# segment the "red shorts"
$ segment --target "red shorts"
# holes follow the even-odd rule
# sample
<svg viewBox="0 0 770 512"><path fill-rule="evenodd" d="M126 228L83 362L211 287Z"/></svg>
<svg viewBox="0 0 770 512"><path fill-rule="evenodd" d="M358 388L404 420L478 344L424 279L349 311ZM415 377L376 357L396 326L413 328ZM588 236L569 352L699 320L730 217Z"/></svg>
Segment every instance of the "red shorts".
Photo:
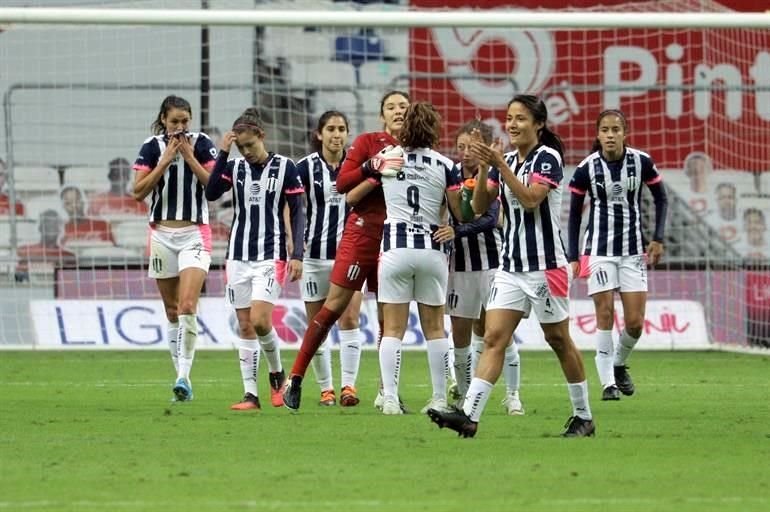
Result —
<svg viewBox="0 0 770 512"><path fill-rule="evenodd" d="M365 281L369 292L377 293L377 275L380 250L380 240L362 232L354 226L348 225L345 229L337 249L335 261L330 276L330 282L346 289L361 290ZM381 235L381 228L378 233Z"/></svg>

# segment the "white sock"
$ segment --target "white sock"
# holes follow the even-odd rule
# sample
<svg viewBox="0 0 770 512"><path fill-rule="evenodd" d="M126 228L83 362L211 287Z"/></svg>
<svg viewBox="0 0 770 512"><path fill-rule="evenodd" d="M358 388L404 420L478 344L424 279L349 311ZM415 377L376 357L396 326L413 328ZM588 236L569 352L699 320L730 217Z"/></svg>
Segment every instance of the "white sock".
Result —
<svg viewBox="0 0 770 512"><path fill-rule="evenodd" d="M479 378L473 378L470 385L464 401L463 410L466 415L474 422L478 422L482 413L491 394L493 388L493 384Z"/></svg>
<svg viewBox="0 0 770 512"><path fill-rule="evenodd" d="M178 373L178 331L179 325L178 321L173 323L169 323L167 329L167 335L170 353L175 372Z"/></svg>
<svg viewBox="0 0 770 512"><path fill-rule="evenodd" d="M265 355L270 373L280 372L283 368L281 363L279 343L281 341L273 327L270 332L263 336L258 336L259 343L262 351Z"/></svg>
<svg viewBox="0 0 770 512"><path fill-rule="evenodd" d="M620 335L615 354L614 365L618 366L625 365L626 362L631 352L640 338L634 338L629 335L625 329L624 329Z"/></svg>
<svg viewBox="0 0 770 512"><path fill-rule="evenodd" d="M472 378L471 367L471 349L469 345L468 347L457 347L454 349L455 357L454 366L457 377L457 382L459 391L462 396L466 394Z"/></svg>
<svg viewBox="0 0 770 512"><path fill-rule="evenodd" d="M192 315L178 315L179 324L177 341L178 353L178 367L177 378L184 378L189 380L191 368L193 364L198 331L197 318L194 314Z"/></svg>
<svg viewBox="0 0 770 512"><path fill-rule="evenodd" d="M321 391L333 389L331 363L331 351L328 343L324 342L318 349L311 361L315 376Z"/></svg>
<svg viewBox="0 0 770 512"><path fill-rule="evenodd" d="M254 396L258 396L257 387L257 380L260 352L258 343L256 339L248 339L240 338L238 350L240 369L244 388L244 393L249 393Z"/></svg>
<svg viewBox="0 0 770 512"><path fill-rule="evenodd" d="M569 394L573 409L573 416L577 416L583 419L592 419L592 416L588 400L588 390L587 383L585 380L578 383L568 383Z"/></svg>
<svg viewBox="0 0 770 512"><path fill-rule="evenodd" d="M471 371L472 375L475 375L476 368L480 357L484 349L484 341L482 336L479 336L472 332L471 339L472 361L471 365L472 365Z"/></svg>
<svg viewBox="0 0 770 512"><path fill-rule="evenodd" d="M450 347L448 338L439 338L426 341L427 345L428 360L432 386L433 390L432 395L432 399L441 399L446 400L446 382L448 373L449 361L449 351Z"/></svg>
<svg viewBox="0 0 770 512"><path fill-rule="evenodd" d="M348 330L339 330L341 374L341 387L350 386L355 387L359 370L361 355L362 334L359 328Z"/></svg>
<svg viewBox="0 0 770 512"><path fill-rule="evenodd" d="M505 353L503 372L507 392L510 393L519 391L520 385L520 357L517 344L513 340L511 344L506 348Z"/></svg>
<svg viewBox="0 0 770 512"><path fill-rule="evenodd" d="M400 373L401 359L401 340L394 337L382 337L379 353L379 359L383 389L383 395L388 398L398 399L398 386Z"/></svg>
<svg viewBox="0 0 770 512"><path fill-rule="evenodd" d="M454 342L450 332L449 340L448 361L446 380L455 383L457 382L457 378L456 373L454 367L455 356L454 347Z"/></svg>
<svg viewBox="0 0 770 512"><path fill-rule="evenodd" d="M614 372L613 368L614 348L613 334L612 330L597 330L596 335L597 344L595 362L598 375L603 389L615 384Z"/></svg>

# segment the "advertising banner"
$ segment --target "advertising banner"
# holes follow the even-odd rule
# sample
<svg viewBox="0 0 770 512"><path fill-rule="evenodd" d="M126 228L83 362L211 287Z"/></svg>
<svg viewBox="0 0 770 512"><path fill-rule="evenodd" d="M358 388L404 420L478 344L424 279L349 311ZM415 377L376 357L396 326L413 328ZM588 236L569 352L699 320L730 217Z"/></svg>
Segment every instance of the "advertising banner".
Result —
<svg viewBox="0 0 770 512"><path fill-rule="evenodd" d="M30 304L37 339L36 349L83 349L102 350L167 349L165 314L160 300L33 300ZM709 347L703 308L699 303L692 301L649 301L647 307L647 316L640 348L664 350L681 349L704 349ZM237 339L237 323L232 309L221 299L202 298L199 310L199 336L198 347L202 349L232 349ZM276 306L273 315L274 326L284 342L283 348L298 348L307 325L303 302L295 299L281 300ZM591 300L571 301L571 332L580 349L594 350L595 317ZM515 333L516 340L523 349L543 350L548 348L536 317L523 320ZM360 323L366 349L375 349L377 334L376 303L372 300L366 300L362 308ZM425 341L420 328L416 307L413 303L403 346L407 349L425 349ZM621 304L617 303L616 329L619 333L623 327ZM333 346L339 343L336 326L330 334L329 339ZM446 316L446 328L449 333L450 323Z"/></svg>

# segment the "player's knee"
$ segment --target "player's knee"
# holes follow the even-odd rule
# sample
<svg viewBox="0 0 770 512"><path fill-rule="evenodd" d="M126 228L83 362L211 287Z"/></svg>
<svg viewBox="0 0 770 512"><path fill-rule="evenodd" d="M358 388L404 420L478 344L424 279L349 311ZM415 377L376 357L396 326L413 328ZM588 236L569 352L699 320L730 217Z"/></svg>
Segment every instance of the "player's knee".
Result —
<svg viewBox="0 0 770 512"><path fill-rule="evenodd" d="M178 315L186 315L195 314L197 310L197 300L190 298L183 298L179 301L178 310Z"/></svg>
<svg viewBox="0 0 770 512"><path fill-rule="evenodd" d="M342 330L351 330L359 328L359 316L357 312L355 314L351 314L346 311L340 318L338 321L339 328Z"/></svg>
<svg viewBox="0 0 770 512"><path fill-rule="evenodd" d="M252 315L251 320L253 328L258 335L265 335L271 331L272 327L271 314L259 313L261 314Z"/></svg>

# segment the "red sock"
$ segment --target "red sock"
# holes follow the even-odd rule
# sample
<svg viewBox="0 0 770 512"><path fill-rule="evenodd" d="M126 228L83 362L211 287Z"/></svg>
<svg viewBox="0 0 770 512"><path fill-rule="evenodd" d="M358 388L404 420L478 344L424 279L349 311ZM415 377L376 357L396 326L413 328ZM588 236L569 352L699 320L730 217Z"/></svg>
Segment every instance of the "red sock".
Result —
<svg viewBox="0 0 770 512"><path fill-rule="evenodd" d="M312 359L320 346L326 338L330 329L339 318L342 313L337 313L323 306L321 309L310 321L290 374L303 377Z"/></svg>

